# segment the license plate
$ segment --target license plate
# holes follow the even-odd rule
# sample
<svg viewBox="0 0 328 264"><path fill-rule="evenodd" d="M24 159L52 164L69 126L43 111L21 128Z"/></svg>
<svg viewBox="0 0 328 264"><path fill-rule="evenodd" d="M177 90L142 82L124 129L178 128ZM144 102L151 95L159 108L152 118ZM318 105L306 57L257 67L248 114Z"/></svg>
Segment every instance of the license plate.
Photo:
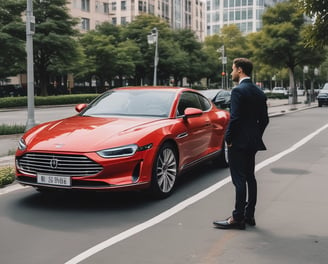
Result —
<svg viewBox="0 0 328 264"><path fill-rule="evenodd" d="M60 176L50 175L43 175L38 174L37 177L37 183L52 185L63 186L71 186L71 178L69 177Z"/></svg>

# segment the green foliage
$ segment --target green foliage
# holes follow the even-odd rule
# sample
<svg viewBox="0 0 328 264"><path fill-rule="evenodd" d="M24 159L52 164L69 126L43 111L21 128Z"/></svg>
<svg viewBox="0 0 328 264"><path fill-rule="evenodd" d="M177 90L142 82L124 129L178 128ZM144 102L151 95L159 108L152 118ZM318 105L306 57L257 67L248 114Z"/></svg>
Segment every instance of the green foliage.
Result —
<svg viewBox="0 0 328 264"><path fill-rule="evenodd" d="M13 182L14 182L15 178L15 173L14 168L10 167L0 167L0 188Z"/></svg>
<svg viewBox="0 0 328 264"><path fill-rule="evenodd" d="M78 95L73 94L75 95L70 95L50 96L46 97L38 96L35 97L35 106L50 105L76 104L81 103L88 103L92 101L98 94L76 94ZM27 106L27 97L8 97L4 98L0 98L0 108L17 107Z"/></svg>
<svg viewBox="0 0 328 264"><path fill-rule="evenodd" d="M33 37L35 81L36 80L40 87L42 96L47 96L47 86L49 82L49 78L51 74L66 73L71 69L79 57L79 52L78 45L74 37L77 36L78 32L75 28L79 20L73 18L69 15L69 11L66 5L68 1L64 0L53 0L49 1L34 1L33 10L36 21L36 29Z"/></svg>
<svg viewBox="0 0 328 264"><path fill-rule="evenodd" d="M289 85L293 91L293 103L297 103L297 97L294 72L296 67L299 65L317 65L321 63L324 58L322 49L318 48L314 49L306 46L304 42L304 30L306 26L303 14L292 1L287 1L285 2L279 3L269 9L262 15L263 23L263 27L262 31L255 34L250 38L254 53L253 53L260 63L272 66L274 68L278 68L286 67L289 72Z"/></svg>
<svg viewBox="0 0 328 264"><path fill-rule="evenodd" d="M15 75L23 71L25 67L25 25L21 19L21 15L25 8L24 1L22 0L8 0L4 1L0 1L0 79L4 78L8 76Z"/></svg>
<svg viewBox="0 0 328 264"><path fill-rule="evenodd" d="M302 9L310 18L314 19L314 23L310 25L306 30L306 35L307 44L313 47L318 46L323 47L328 44L328 33L327 35L328 30L327 5L327 1L302 0L295 2L300 5Z"/></svg>
<svg viewBox="0 0 328 264"><path fill-rule="evenodd" d="M26 126L14 124L14 125L1 124L0 127L0 135L6 135L17 134L24 133Z"/></svg>

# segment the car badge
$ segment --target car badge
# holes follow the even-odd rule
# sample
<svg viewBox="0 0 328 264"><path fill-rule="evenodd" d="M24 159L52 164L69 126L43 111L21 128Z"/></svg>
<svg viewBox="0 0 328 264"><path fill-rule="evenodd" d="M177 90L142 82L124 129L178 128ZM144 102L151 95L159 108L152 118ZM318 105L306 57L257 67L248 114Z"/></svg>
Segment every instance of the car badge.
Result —
<svg viewBox="0 0 328 264"><path fill-rule="evenodd" d="M52 169L56 169L58 166L58 159L51 159L50 162L50 166Z"/></svg>

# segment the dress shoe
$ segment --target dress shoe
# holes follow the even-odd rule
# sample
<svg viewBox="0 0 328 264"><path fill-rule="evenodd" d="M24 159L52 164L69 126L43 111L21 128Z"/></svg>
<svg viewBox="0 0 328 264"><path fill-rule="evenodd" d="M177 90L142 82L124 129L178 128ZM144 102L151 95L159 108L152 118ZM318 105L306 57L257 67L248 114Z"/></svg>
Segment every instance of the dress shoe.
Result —
<svg viewBox="0 0 328 264"><path fill-rule="evenodd" d="M255 226L256 225L255 218L253 217L245 217L245 223L250 226Z"/></svg>
<svg viewBox="0 0 328 264"><path fill-rule="evenodd" d="M245 228L245 221L236 221L232 218L234 217L230 217L225 220L221 221L214 221L213 223L215 227L222 229L237 229L244 230Z"/></svg>

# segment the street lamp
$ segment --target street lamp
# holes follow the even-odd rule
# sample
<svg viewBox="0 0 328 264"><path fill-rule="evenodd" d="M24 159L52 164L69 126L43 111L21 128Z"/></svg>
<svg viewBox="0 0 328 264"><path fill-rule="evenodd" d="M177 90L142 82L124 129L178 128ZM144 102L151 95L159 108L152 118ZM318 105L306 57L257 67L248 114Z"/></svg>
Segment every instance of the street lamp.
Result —
<svg viewBox="0 0 328 264"><path fill-rule="evenodd" d="M34 109L34 78L33 55L33 35L35 32L35 18L33 15L33 4L32 0L27 0L26 19L26 41L27 63L27 97L28 112L27 117L26 130L28 130L33 127L35 126Z"/></svg>
<svg viewBox="0 0 328 264"><path fill-rule="evenodd" d="M157 67L159 59L158 56L158 33L159 35L157 28L153 28L151 34L150 33L147 37L148 44L156 44L155 47L154 64L154 71L153 82L153 86L156 86L157 84Z"/></svg>
<svg viewBox="0 0 328 264"><path fill-rule="evenodd" d="M218 50L216 51L221 53L222 65L222 89L226 88L225 87L225 78L227 75L225 72L225 64L227 64L227 57L225 57L225 48L223 44L219 49L216 49Z"/></svg>

